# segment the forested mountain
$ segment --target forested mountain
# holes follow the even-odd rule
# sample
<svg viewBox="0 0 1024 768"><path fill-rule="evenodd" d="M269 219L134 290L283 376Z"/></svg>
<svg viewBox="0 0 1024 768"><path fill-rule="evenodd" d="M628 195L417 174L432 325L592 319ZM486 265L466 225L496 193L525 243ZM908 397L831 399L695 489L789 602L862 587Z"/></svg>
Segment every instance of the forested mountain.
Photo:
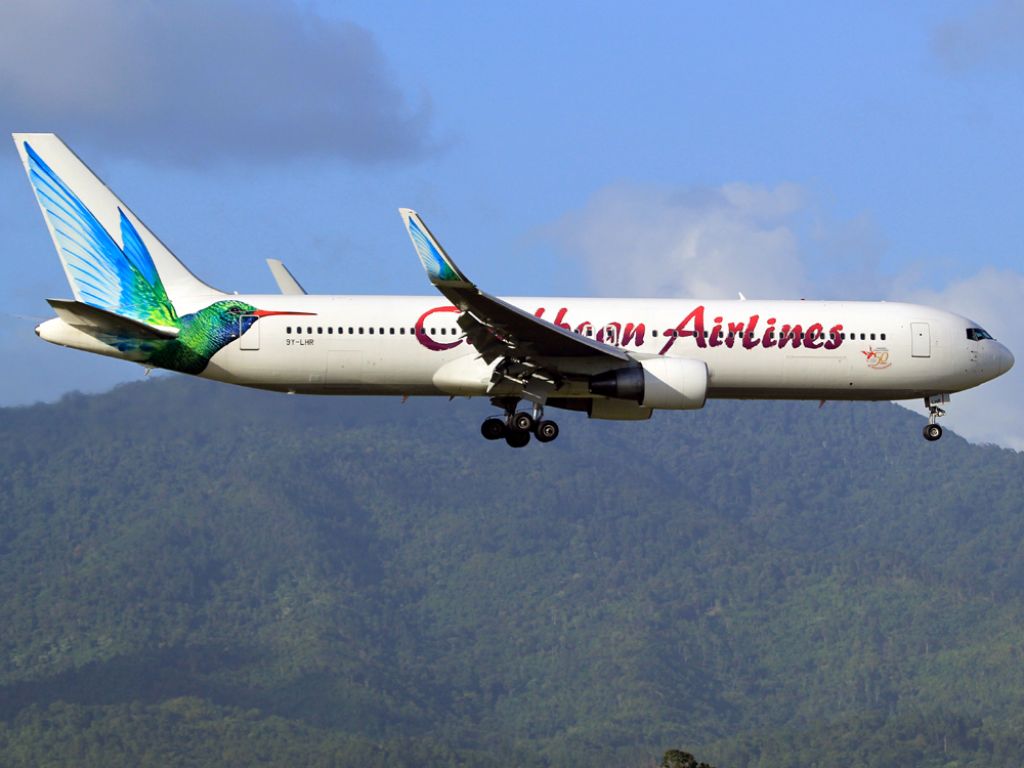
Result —
<svg viewBox="0 0 1024 768"><path fill-rule="evenodd" d="M68 396L56 404L0 409L0 765L652 766L668 748L682 748L721 768L808 766L1020 766L1024 757L1024 454L969 444L950 433L935 445L920 439L921 418L893 405L711 402L703 412L656 415L649 423L601 423L566 414L558 442L517 450L481 440L477 428L485 402L290 398L174 377L126 386L100 396Z"/></svg>

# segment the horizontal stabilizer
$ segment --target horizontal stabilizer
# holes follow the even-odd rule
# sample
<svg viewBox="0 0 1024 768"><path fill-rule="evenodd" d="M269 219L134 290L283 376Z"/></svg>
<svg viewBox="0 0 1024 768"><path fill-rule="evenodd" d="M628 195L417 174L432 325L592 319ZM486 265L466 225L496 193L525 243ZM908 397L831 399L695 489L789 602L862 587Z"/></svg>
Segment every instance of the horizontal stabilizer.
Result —
<svg viewBox="0 0 1024 768"><path fill-rule="evenodd" d="M281 293L285 295L306 295L306 291L281 261L277 259L268 259L266 261L269 267Z"/></svg>
<svg viewBox="0 0 1024 768"><path fill-rule="evenodd" d="M104 310L78 301L63 299L49 299L48 302L62 321L88 333L104 333L122 337L140 339L172 339L178 335L180 329L164 326L152 325Z"/></svg>

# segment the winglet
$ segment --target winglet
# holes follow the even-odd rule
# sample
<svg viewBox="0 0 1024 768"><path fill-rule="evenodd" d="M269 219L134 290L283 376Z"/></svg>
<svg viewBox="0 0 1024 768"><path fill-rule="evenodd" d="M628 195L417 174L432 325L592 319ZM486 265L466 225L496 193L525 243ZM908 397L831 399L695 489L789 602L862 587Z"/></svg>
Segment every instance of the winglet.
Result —
<svg viewBox="0 0 1024 768"><path fill-rule="evenodd" d="M416 212L410 209L401 208L399 210L418 255L432 283L437 285L461 283L470 284L468 280L448 256Z"/></svg>

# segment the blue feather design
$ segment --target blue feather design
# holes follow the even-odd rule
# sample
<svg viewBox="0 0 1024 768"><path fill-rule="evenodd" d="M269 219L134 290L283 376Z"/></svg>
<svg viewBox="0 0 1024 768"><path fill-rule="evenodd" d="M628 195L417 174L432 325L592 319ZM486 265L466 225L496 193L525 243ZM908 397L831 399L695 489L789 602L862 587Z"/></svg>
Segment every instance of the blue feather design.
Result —
<svg viewBox="0 0 1024 768"><path fill-rule="evenodd" d="M34 150L28 142L23 142L29 163L29 177L45 214L55 235L58 249L79 300L96 307L143 322L170 327L180 327L178 316L168 297L151 256L135 227L122 210L118 209L123 247L119 246L87 207Z"/></svg>
<svg viewBox="0 0 1024 768"><path fill-rule="evenodd" d="M457 281L461 278L416 223L414 219L408 218L408 228L420 260L431 279L437 281Z"/></svg>

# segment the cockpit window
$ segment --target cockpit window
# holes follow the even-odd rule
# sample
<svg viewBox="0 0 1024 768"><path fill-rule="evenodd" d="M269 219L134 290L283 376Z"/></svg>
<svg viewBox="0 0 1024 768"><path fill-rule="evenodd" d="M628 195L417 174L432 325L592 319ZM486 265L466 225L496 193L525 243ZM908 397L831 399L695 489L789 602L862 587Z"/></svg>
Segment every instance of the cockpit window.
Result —
<svg viewBox="0 0 1024 768"><path fill-rule="evenodd" d="M968 328L966 331L968 340L977 341L988 339L989 340L994 340L993 336L983 329L979 328Z"/></svg>

